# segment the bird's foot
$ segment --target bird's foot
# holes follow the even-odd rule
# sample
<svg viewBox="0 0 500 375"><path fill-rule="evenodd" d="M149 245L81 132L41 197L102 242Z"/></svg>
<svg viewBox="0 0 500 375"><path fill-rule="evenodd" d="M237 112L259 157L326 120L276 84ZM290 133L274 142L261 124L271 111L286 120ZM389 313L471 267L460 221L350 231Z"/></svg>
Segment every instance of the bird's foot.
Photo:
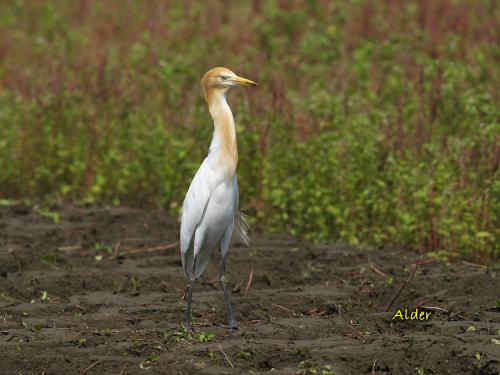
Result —
<svg viewBox="0 0 500 375"><path fill-rule="evenodd" d="M191 322L183 322L180 327L180 331L189 332L194 332L195 330L195 329Z"/></svg>
<svg viewBox="0 0 500 375"><path fill-rule="evenodd" d="M230 321L229 323L225 324L220 324L218 325L221 329L222 328L226 329L231 332L235 331L239 329L238 325L236 321Z"/></svg>

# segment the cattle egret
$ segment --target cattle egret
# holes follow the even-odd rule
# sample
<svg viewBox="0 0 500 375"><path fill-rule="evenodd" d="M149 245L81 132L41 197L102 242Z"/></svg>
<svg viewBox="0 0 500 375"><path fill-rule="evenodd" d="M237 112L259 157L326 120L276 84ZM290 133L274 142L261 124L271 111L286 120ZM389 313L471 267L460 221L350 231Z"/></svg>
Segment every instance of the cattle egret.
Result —
<svg viewBox="0 0 500 375"><path fill-rule="evenodd" d="M184 322L186 328L191 330L191 309L193 288L196 280L204 271L212 254L219 248L221 252L221 259L219 276L225 300L227 311L228 328L236 330L237 326L225 277L225 264L234 228L241 241L247 243L247 225L238 209L239 197L236 170L238 159L235 125L231 110L226 100L226 95L232 88L240 86L257 86L255 82L238 76L227 68L218 67L208 71L203 77L201 81L205 96L214 125L214 131L208 154L202 163L191 183L183 203L181 217L180 245L183 268L187 281L187 305Z"/></svg>

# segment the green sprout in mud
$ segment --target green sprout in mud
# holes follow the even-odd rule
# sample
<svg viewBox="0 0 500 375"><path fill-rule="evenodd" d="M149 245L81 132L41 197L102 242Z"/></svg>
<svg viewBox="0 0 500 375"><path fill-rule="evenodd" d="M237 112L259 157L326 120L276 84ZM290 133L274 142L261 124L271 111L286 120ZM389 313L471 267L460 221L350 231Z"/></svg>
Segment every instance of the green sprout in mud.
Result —
<svg viewBox="0 0 500 375"><path fill-rule="evenodd" d="M298 347L295 352L294 355L299 356L303 355L310 351L310 349L309 348L299 347Z"/></svg>
<svg viewBox="0 0 500 375"><path fill-rule="evenodd" d="M485 354L486 353L482 353L478 351L476 351L473 355L473 359L474 357L477 361L481 362Z"/></svg>
<svg viewBox="0 0 500 375"><path fill-rule="evenodd" d="M134 276L130 276L127 280L122 282L123 281L114 280L113 283L113 294L118 294L126 291L126 290L130 291L127 293L131 296L138 296L140 293L139 289L140 291L141 284L140 279Z"/></svg>
<svg viewBox="0 0 500 375"><path fill-rule="evenodd" d="M330 365L320 366L311 366L311 364L305 361L301 361L299 364L299 368L305 369L300 372L301 375L335 375L335 373Z"/></svg>
<svg viewBox="0 0 500 375"><path fill-rule="evenodd" d="M272 284L272 280L270 276L268 275L263 275L261 279L266 285L271 286Z"/></svg>
<svg viewBox="0 0 500 375"><path fill-rule="evenodd" d="M110 246L106 244L102 243L96 243L95 246L95 250L101 252L105 252L109 255L113 255L113 248Z"/></svg>
<svg viewBox="0 0 500 375"><path fill-rule="evenodd" d="M59 223L60 219L60 217L59 213L52 211L46 208L39 208L41 209L36 209L36 212L42 217L48 218L52 220L55 224Z"/></svg>
<svg viewBox="0 0 500 375"><path fill-rule="evenodd" d="M22 328L27 329L31 329L31 327L22 319L21 318L18 322L19 327Z"/></svg>
<svg viewBox="0 0 500 375"><path fill-rule="evenodd" d="M125 289L124 284L116 280L113 281L113 286L112 290L113 294L117 294L122 293Z"/></svg>
<svg viewBox="0 0 500 375"><path fill-rule="evenodd" d="M102 336L105 336L110 337L112 334L112 329L110 328L102 328L104 329L99 329L97 333L98 334Z"/></svg>
<svg viewBox="0 0 500 375"><path fill-rule="evenodd" d="M41 293L41 300L43 303L47 303L51 301L51 298L49 296L47 291L45 290L44 289Z"/></svg>
<svg viewBox="0 0 500 375"><path fill-rule="evenodd" d="M215 339L215 334L211 333L202 332L198 332L194 334L195 340L199 342L200 343L204 343L213 341L214 337Z"/></svg>
<svg viewBox="0 0 500 375"><path fill-rule="evenodd" d="M148 347L148 344L146 342L137 340L134 340L132 343L132 349L138 351L142 350L144 348Z"/></svg>
<svg viewBox="0 0 500 375"><path fill-rule="evenodd" d="M180 329L172 332L164 331L164 340L167 345L174 345L178 343L207 343L213 341L215 337L215 334L207 332L199 331L201 332L193 332L185 329L184 325L181 325Z"/></svg>
<svg viewBox="0 0 500 375"><path fill-rule="evenodd" d="M95 261L99 262L103 260L103 253L105 253L109 255L113 255L113 248L110 246L106 244L102 243L96 243L95 246L95 250L100 253L94 256Z"/></svg>
<svg viewBox="0 0 500 375"><path fill-rule="evenodd" d="M34 330L38 332L42 331L45 327L46 329L45 325L41 324L37 324L36 326L35 324Z"/></svg>
<svg viewBox="0 0 500 375"><path fill-rule="evenodd" d="M151 354L143 361L139 364L139 368L142 369L149 369L154 362L156 362L160 359L160 355L158 354Z"/></svg>
<svg viewBox="0 0 500 375"><path fill-rule="evenodd" d="M478 351L476 351L473 355L472 357L477 360L477 367L480 368L481 366L482 361L485 356L485 354L484 352L482 353Z"/></svg>
<svg viewBox="0 0 500 375"><path fill-rule="evenodd" d="M136 277L132 277L131 276L130 281L132 285L132 290L130 293L131 296L135 296L139 295L139 290L141 285L140 280Z"/></svg>
<svg viewBox="0 0 500 375"><path fill-rule="evenodd" d="M475 332L477 329L473 326L469 326L466 330L466 332Z"/></svg>
<svg viewBox="0 0 500 375"><path fill-rule="evenodd" d="M61 265L64 261L59 255L55 254L57 255L48 255L40 256L39 260L42 264L46 265L55 270L59 270L61 268L57 265Z"/></svg>
<svg viewBox="0 0 500 375"><path fill-rule="evenodd" d="M385 284L387 287L391 287L394 281L394 277L391 275L390 275L386 278L385 283Z"/></svg>
<svg viewBox="0 0 500 375"><path fill-rule="evenodd" d="M238 356L243 359L248 360L252 360L254 356L254 353L250 351L242 351L240 352L239 352Z"/></svg>
<svg viewBox="0 0 500 375"><path fill-rule="evenodd" d="M82 338L78 339L78 345L81 347L86 347L88 344L88 342L86 338Z"/></svg>

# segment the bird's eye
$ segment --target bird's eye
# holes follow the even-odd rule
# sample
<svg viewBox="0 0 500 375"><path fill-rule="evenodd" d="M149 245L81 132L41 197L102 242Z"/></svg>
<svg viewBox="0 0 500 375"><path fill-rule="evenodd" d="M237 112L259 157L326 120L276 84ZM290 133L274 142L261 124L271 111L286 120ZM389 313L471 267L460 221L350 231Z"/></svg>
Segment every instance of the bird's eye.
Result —
<svg viewBox="0 0 500 375"><path fill-rule="evenodd" d="M225 75L221 75L220 78L223 82L224 81L228 79L229 77Z"/></svg>

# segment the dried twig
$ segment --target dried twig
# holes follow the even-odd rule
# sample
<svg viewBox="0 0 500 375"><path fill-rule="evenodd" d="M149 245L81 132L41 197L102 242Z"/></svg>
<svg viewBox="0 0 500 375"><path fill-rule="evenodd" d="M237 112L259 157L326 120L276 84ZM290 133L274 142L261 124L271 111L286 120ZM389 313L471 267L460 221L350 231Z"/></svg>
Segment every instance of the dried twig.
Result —
<svg viewBox="0 0 500 375"><path fill-rule="evenodd" d="M261 319L260 319L256 319L254 320L250 320L243 323L254 324L263 323L266 321Z"/></svg>
<svg viewBox="0 0 500 375"><path fill-rule="evenodd" d="M182 301L184 301L186 297L188 291L188 287L187 284L184 291L183 291L176 288L178 291L182 293L181 300Z"/></svg>
<svg viewBox="0 0 500 375"><path fill-rule="evenodd" d="M337 309L339 316L345 323L355 334L356 336L365 342L366 341L362 333L351 325L347 319L342 315L341 310L342 309L340 304L337 304Z"/></svg>
<svg viewBox="0 0 500 375"><path fill-rule="evenodd" d="M119 374L119 375L123 375L125 370L128 365L128 363L126 363L121 370Z"/></svg>
<svg viewBox="0 0 500 375"><path fill-rule="evenodd" d="M8 342L15 336L12 334L7 334L6 338L2 341L4 342Z"/></svg>
<svg viewBox="0 0 500 375"><path fill-rule="evenodd" d="M179 244L179 242L175 242L175 243L164 245L154 247L146 248L141 248L131 249L123 251L121 251L119 255L121 256L137 254L141 253L145 253L171 249L177 247ZM114 254L114 255L108 258L108 259L112 260L117 258L117 255Z"/></svg>
<svg viewBox="0 0 500 375"><path fill-rule="evenodd" d="M313 308L304 313L304 315L313 316L321 316L326 314L326 311L322 310L321 310L318 308Z"/></svg>
<svg viewBox="0 0 500 375"><path fill-rule="evenodd" d="M474 263L466 261L462 261L463 264L467 265L472 266L483 269L485 268L489 268L487 266Z"/></svg>
<svg viewBox="0 0 500 375"><path fill-rule="evenodd" d="M97 365L102 361L100 360L99 360L95 362L80 372L80 375L83 375L91 369Z"/></svg>
<svg viewBox="0 0 500 375"><path fill-rule="evenodd" d="M372 264L370 264L369 267L373 272L382 277L386 278L387 276L387 274L380 270L376 265Z"/></svg>
<svg viewBox="0 0 500 375"><path fill-rule="evenodd" d="M343 283L347 285L348 283L346 280L336 276L334 276L334 277Z"/></svg>
<svg viewBox="0 0 500 375"><path fill-rule="evenodd" d="M372 367L372 374L375 374L375 371L377 359L375 359Z"/></svg>
<svg viewBox="0 0 500 375"><path fill-rule="evenodd" d="M118 240L115 245L114 247L114 251L113 255L116 259L119 255L119 254L121 247L121 240Z"/></svg>
<svg viewBox="0 0 500 375"><path fill-rule="evenodd" d="M404 282L388 304L385 311L388 312L391 307L402 291L412 280L414 277L418 268L418 264L420 263L416 263L412 265L414 267L413 271L409 276Z"/></svg>
<svg viewBox="0 0 500 375"><path fill-rule="evenodd" d="M421 304L418 306L424 309L432 311L441 312L452 315L452 311L439 307L435 306L428 306ZM455 314L455 316L461 319L466 320L468 319L459 314Z"/></svg>
<svg viewBox="0 0 500 375"><path fill-rule="evenodd" d="M431 306L420 305L421 308L433 311L443 312L446 313L450 313L450 311L443 308Z"/></svg>
<svg viewBox="0 0 500 375"><path fill-rule="evenodd" d="M234 366L224 351L221 346L221 344L218 344L218 346L220 350L224 356L226 360L233 369L234 367Z"/></svg>
<svg viewBox="0 0 500 375"><path fill-rule="evenodd" d="M252 284L253 280L253 269L251 269L248 280L245 290L246 293L250 288Z"/></svg>
<svg viewBox="0 0 500 375"><path fill-rule="evenodd" d="M298 316L298 314L291 310L283 306L277 304L273 304L273 306L277 307L294 315L294 316Z"/></svg>
<svg viewBox="0 0 500 375"><path fill-rule="evenodd" d="M421 266L425 266L436 262L436 260L432 258L423 258L425 259L420 259L410 263L412 265L416 265L420 267Z"/></svg>
<svg viewBox="0 0 500 375"><path fill-rule="evenodd" d="M75 245L63 246L58 247L58 250L61 251L70 251L77 250L81 249L81 245L79 244Z"/></svg>

